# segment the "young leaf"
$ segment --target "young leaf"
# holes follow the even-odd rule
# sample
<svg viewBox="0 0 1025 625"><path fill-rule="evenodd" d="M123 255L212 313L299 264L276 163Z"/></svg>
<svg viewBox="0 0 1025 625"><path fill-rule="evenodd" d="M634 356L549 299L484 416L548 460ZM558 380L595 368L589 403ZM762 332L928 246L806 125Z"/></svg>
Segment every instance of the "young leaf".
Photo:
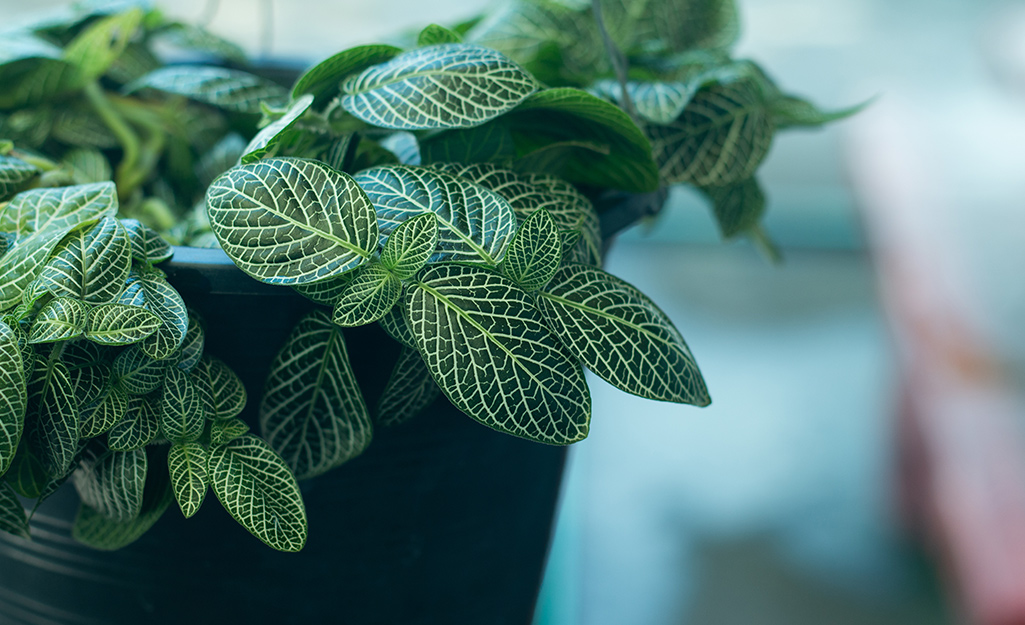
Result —
<svg viewBox="0 0 1025 625"><path fill-rule="evenodd" d="M435 382L416 349L406 347L401 352L377 406L376 413L377 423L384 426L393 426L403 423L416 416L436 400L441 394L441 390Z"/></svg>
<svg viewBox="0 0 1025 625"><path fill-rule="evenodd" d="M289 107L282 116L260 130L256 135L246 146L240 159L243 164L254 162L265 156L269 151L279 140L284 132L290 128L311 106L314 100L313 95L307 94L296 99Z"/></svg>
<svg viewBox="0 0 1025 625"><path fill-rule="evenodd" d="M39 173L39 169L33 165L12 156L0 155L0 202L6 201L21 189L25 184Z"/></svg>
<svg viewBox="0 0 1025 625"><path fill-rule="evenodd" d="M428 168L407 166L382 166L362 171L355 176L355 180L365 191L376 209L382 244L386 244L386 239L403 221L424 213L433 212L437 218L438 236L437 250L431 258L432 262L447 260L479 262L495 265L501 258L515 230L515 215L508 203L500 196L484 188L461 179Z"/></svg>
<svg viewBox="0 0 1025 625"><path fill-rule="evenodd" d="M682 337L667 316L633 286L599 269L580 265L570 265L560 269L538 298L538 304L552 330L589 369L614 386L629 393L652 399L704 406L710 403L706 386L695 361Z"/></svg>
<svg viewBox="0 0 1025 625"><path fill-rule="evenodd" d="M81 74L83 82L97 78L103 74L123 52L142 21L143 12L139 7L102 18L90 24L67 45L64 51L64 60L74 65Z"/></svg>
<svg viewBox="0 0 1025 625"><path fill-rule="evenodd" d="M167 371L159 401L161 430L172 443L185 443L195 441L202 435L205 424L205 414L196 389L188 374L171 366Z"/></svg>
<svg viewBox="0 0 1025 625"><path fill-rule="evenodd" d="M28 517L25 510L12 486L6 482L0 481L0 530L26 539L30 538Z"/></svg>
<svg viewBox="0 0 1025 625"><path fill-rule="evenodd" d="M86 306L77 300L66 297L60 297L52 300L40 310L32 324L29 341L30 344L49 343L70 340L82 334L86 326L88 311Z"/></svg>
<svg viewBox="0 0 1025 625"><path fill-rule="evenodd" d="M192 381L201 381L202 393L207 394L200 399L204 402L208 418L219 420L234 418L241 413L247 402L247 393L242 381L230 367L220 360L209 356L203 356L190 375Z"/></svg>
<svg viewBox="0 0 1025 625"><path fill-rule="evenodd" d="M177 367L187 372L192 371L198 363L203 353L205 341L205 332L201 318L195 312L190 310L188 313L189 321L185 337L182 344L177 363Z"/></svg>
<svg viewBox="0 0 1025 625"><path fill-rule="evenodd" d="M114 303L100 305L89 311L85 337L91 341L105 345L126 345L138 342L153 334L161 325L161 319L144 308Z"/></svg>
<svg viewBox="0 0 1025 625"><path fill-rule="evenodd" d="M402 288L402 281L382 265L375 263L371 263L361 267L353 279L345 288L333 309L332 322L342 327L352 327L373 323L385 315L396 303L401 296Z"/></svg>
<svg viewBox="0 0 1025 625"><path fill-rule="evenodd" d="M173 251L170 245L154 230L134 219L122 219L121 223L127 232L130 244L132 258L141 262L158 263L168 260L172 257Z"/></svg>
<svg viewBox="0 0 1025 625"><path fill-rule="evenodd" d="M500 271L525 291L532 292L544 287L552 277L562 261L562 242L557 225L546 210L539 209L525 219L518 229L500 266Z"/></svg>
<svg viewBox="0 0 1025 625"><path fill-rule="evenodd" d="M201 506L207 493L209 481L207 470L210 455L206 448L197 443L173 444L168 451L168 469L173 492L185 518L189 518L195 514Z"/></svg>
<svg viewBox="0 0 1025 625"><path fill-rule="evenodd" d="M223 445L249 432L249 426L240 419L234 418L215 421L211 424L210 431L210 445L213 447Z"/></svg>
<svg viewBox="0 0 1025 625"><path fill-rule="evenodd" d="M0 478L6 473L12 462L22 436L27 406L27 377L24 368L24 362L15 332L4 322L0 320Z"/></svg>
<svg viewBox="0 0 1025 625"><path fill-rule="evenodd" d="M297 98L304 94L313 94L316 99L314 104L318 107L331 98L337 95L340 83L351 74L361 71L370 66L386 62L402 52L400 48L387 45L365 45L347 49L338 53L307 70L298 80L293 88L292 97Z"/></svg>
<svg viewBox="0 0 1025 625"><path fill-rule="evenodd" d="M133 271L126 282L126 287L119 300L121 304L145 308L159 318L161 322L157 329L138 344L142 352L155 360L162 360L171 356L179 349L183 342L188 328L188 314L187 309L179 293L164 279L163 274L157 271L138 274Z"/></svg>
<svg viewBox="0 0 1025 625"><path fill-rule="evenodd" d="M221 504L242 526L267 545L280 551L297 552L305 545L308 530L305 508L296 479L282 459L260 438L248 433L222 446L211 448L209 464L210 483Z"/></svg>
<svg viewBox="0 0 1025 625"><path fill-rule="evenodd" d="M260 408L260 429L265 439L281 456L298 479L305 479L319 475L359 455L369 444L372 434L371 421L359 387L352 372L342 333L331 321L325 312L317 310L304 317L295 328L286 343L273 362Z"/></svg>
<svg viewBox="0 0 1025 625"><path fill-rule="evenodd" d="M400 304L389 310L378 322L382 329L392 338L406 347L415 350L415 340L405 318L404 306Z"/></svg>
<svg viewBox="0 0 1025 625"><path fill-rule="evenodd" d="M233 112L253 114L259 114L261 103L271 106L279 106L287 103L287 92L280 86L270 81L242 71L210 66L171 65L154 71L125 87L126 93L146 88L179 95Z"/></svg>
<svg viewBox="0 0 1025 625"><path fill-rule="evenodd" d="M702 190L712 202L714 212L722 237L729 239L753 230L758 224L765 210L765 197L756 179L753 177L746 180L723 187L707 187Z"/></svg>
<svg viewBox="0 0 1025 625"><path fill-rule="evenodd" d="M358 75L350 77L343 82L341 103L345 110L364 121L378 127L406 130L457 128L477 126L512 109L537 89L537 84L531 75L503 54L481 46L451 43L431 46L404 53L385 63L368 68Z"/></svg>
<svg viewBox="0 0 1025 625"><path fill-rule="evenodd" d="M428 24L419 34L417 40L417 47L423 47L430 46L439 44L462 43L462 37L458 34L442 26L435 24Z"/></svg>
<svg viewBox="0 0 1025 625"><path fill-rule="evenodd" d="M114 522L126 522L138 516L141 510L148 463L146 453L142 450L126 452L111 451L98 441L87 445L80 458L78 467L72 475L72 480L83 503Z"/></svg>
<svg viewBox="0 0 1025 625"><path fill-rule="evenodd" d="M378 238L378 227L372 203L352 178L317 161L293 158L270 158L231 169L212 183L207 193L207 204L212 228L224 250L243 271L262 282L292 285L314 282L350 271L369 259L376 249Z"/></svg>
<svg viewBox="0 0 1025 625"><path fill-rule="evenodd" d="M128 412L130 404L130 398L122 389L115 387L109 389L101 398L88 405L82 407L79 417L79 436L84 439L96 437L112 428L119 422L123 420Z"/></svg>
<svg viewBox="0 0 1025 625"><path fill-rule="evenodd" d="M145 395L157 389L162 385L166 375L168 363L154 359L145 354L139 346L133 346L119 353L113 364L113 373L115 377L116 384L132 395Z"/></svg>
<svg viewBox="0 0 1025 625"><path fill-rule="evenodd" d="M398 278L404 280L411 277L422 268L433 254L437 245L438 234L437 219L433 213L425 213L402 222L389 237L381 253L381 264Z"/></svg>
<svg viewBox="0 0 1025 625"><path fill-rule="evenodd" d="M129 451L143 448L155 439L159 433L160 423L159 409L147 397L135 395L129 398L127 411L123 418L112 427L107 433L107 442L110 449L117 451Z"/></svg>
<svg viewBox="0 0 1025 625"><path fill-rule="evenodd" d="M456 265L436 265L426 268L412 288L408 301L410 325L417 347L435 380L452 403L469 416L489 427L521 437L550 444L567 444L586 438L590 414L590 397L580 366L567 355L558 340L547 328L529 296L504 277L482 268Z"/></svg>

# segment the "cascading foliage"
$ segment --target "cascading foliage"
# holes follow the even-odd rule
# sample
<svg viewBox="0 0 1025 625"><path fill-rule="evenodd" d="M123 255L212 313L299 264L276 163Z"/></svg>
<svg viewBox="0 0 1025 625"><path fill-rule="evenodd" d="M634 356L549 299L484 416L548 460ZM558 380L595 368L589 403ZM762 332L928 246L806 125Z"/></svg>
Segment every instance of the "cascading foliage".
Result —
<svg viewBox="0 0 1025 625"><path fill-rule="evenodd" d="M340 52L303 73L290 90L238 68L239 50L198 28L168 21L146 6L81 5L62 16L0 36L0 324L0 529L27 537L29 520L17 495L43 500L70 477L82 501L73 535L93 547L112 550L138 539L175 500L186 518L199 510L209 490L244 527L273 548L295 552L306 542L306 518L297 480L315 477L357 456L370 445L375 427L400 425L442 396L485 427L542 443L564 445L586 438L592 408L584 368L618 388L651 399L705 406L711 399L684 338L664 313L636 288L601 270L602 234L594 199L607 191L645 193L676 182L700 186L713 201L725 235L756 232L764 200L752 176L777 127L821 123L833 117L775 89L756 65L727 58L734 20L730 1L694 0L686 21L656 0L605 4L614 38L640 79L612 83L601 31L584 9L534 0L453 30L429 25L409 47L365 45ZM259 281L293 289L314 302L280 350L259 397L258 436L240 418L247 392L230 367L203 351L205 326L156 266L172 254L170 243L222 248L241 270ZM342 329L376 323L402 347L383 393L371 410L356 381ZM221 60L217 65L162 65L153 43L203 50Z"/></svg>

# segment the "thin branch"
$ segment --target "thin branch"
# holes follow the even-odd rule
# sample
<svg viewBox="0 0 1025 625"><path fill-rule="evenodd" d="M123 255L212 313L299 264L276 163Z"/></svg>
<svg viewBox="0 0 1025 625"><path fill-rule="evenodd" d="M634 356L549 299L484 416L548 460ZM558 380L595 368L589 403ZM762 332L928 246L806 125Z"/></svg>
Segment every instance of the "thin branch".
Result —
<svg viewBox="0 0 1025 625"><path fill-rule="evenodd" d="M607 52L621 88L620 104L627 114L639 125L640 121L633 103L627 89L628 63L625 56L612 39L606 27L602 11L600 0L592 0L592 10Z"/></svg>

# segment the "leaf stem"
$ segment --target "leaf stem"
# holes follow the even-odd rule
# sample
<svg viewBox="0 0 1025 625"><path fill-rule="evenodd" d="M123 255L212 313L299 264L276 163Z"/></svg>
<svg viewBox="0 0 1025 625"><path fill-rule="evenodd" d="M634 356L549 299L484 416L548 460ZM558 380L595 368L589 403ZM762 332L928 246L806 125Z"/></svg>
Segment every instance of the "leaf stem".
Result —
<svg viewBox="0 0 1025 625"><path fill-rule="evenodd" d="M592 0L592 10L599 30L621 89L620 105L636 124L640 125L640 120L627 89L628 63L625 56L612 39L607 29L604 19L600 0Z"/></svg>
<svg viewBox="0 0 1025 625"><path fill-rule="evenodd" d="M774 264L781 264L784 259L783 255L780 249L765 231L760 223L749 230L749 236L752 242L755 246L768 260Z"/></svg>

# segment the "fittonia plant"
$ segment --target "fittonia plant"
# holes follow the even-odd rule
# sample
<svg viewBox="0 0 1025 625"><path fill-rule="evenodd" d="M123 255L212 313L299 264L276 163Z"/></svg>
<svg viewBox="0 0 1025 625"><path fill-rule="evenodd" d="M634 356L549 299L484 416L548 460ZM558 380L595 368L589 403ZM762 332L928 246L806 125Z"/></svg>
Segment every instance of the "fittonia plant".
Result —
<svg viewBox="0 0 1025 625"><path fill-rule="evenodd" d="M651 399L705 406L711 401L695 361L672 321L637 289L600 269L603 242L593 198L609 190L642 194L679 181L699 185L712 199L726 235L753 231L764 202L752 176L778 126L830 119L802 101L781 95L752 63L729 61L723 50L730 22L687 22L685 34L649 18L644 2L622 4L641 36L616 35L646 82L596 82L589 91L539 81L580 84L609 72L585 10L533 2L473 27L469 36L507 50L522 62L438 26L429 26L409 49L373 44L345 50L303 73L290 91L241 69L238 49L195 27L168 21L155 10L124 3L83 5L0 38L0 342L0 528L28 537L28 518L17 495L42 501L70 478L82 501L73 535L97 549L116 549L138 539L175 500L186 518L201 508L208 489L243 526L272 548L294 552L306 542L306 518L297 480L315 477L358 455L370 444L374 428L400 425L443 395L468 416L499 432L561 446L586 438L592 408L583 368L625 391ZM169 243L221 247L241 270L260 281L293 289L315 302L280 351L259 399L258 436L240 418L247 391L228 366L203 351L205 328L158 267L174 253ZM403 347L376 409L369 411L353 373L342 328L377 323ZM153 44L172 44L218 57L218 65L162 65ZM635 121L616 104L625 83ZM730 2L698 2L705 9L732 11ZM581 28L580 39L548 26ZM651 82L664 70L673 81Z"/></svg>

